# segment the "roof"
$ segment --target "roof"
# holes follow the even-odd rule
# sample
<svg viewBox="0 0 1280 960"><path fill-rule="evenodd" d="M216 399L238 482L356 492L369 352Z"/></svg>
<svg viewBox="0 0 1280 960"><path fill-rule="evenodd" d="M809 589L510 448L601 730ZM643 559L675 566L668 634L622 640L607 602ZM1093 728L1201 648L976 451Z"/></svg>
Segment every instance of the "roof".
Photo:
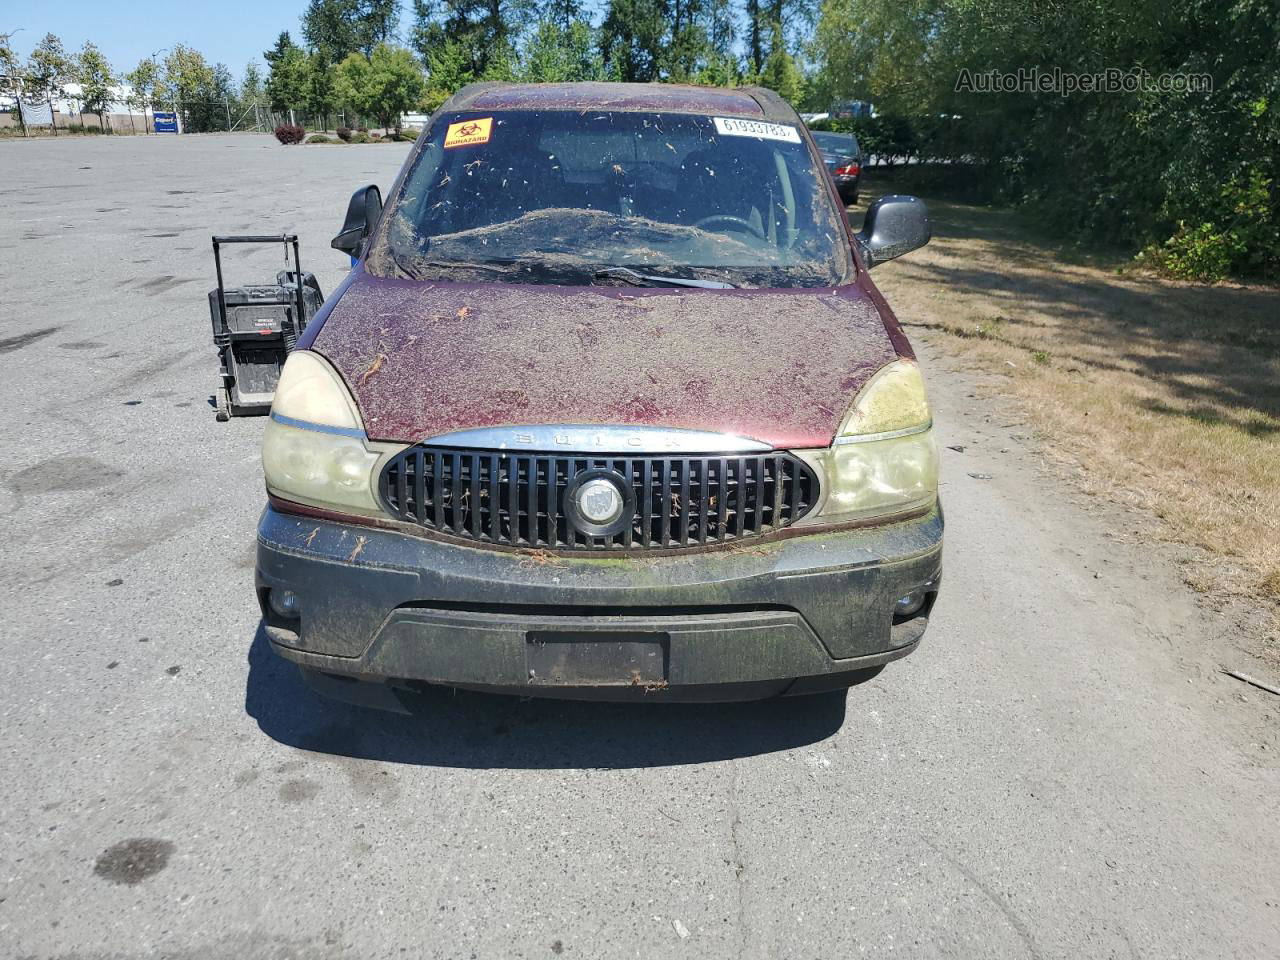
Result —
<svg viewBox="0 0 1280 960"><path fill-rule="evenodd" d="M578 83L527 84L479 83L462 88L440 108L449 111L478 110L601 110L743 116L794 123L795 115L790 106L771 90L753 87L725 88L677 84L584 82Z"/></svg>

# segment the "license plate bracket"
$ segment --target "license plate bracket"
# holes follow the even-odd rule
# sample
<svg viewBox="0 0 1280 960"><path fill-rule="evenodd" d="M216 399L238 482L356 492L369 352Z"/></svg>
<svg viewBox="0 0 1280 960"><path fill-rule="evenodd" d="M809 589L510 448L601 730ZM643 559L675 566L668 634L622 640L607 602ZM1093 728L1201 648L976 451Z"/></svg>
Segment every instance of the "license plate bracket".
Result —
<svg viewBox="0 0 1280 960"><path fill-rule="evenodd" d="M526 662L528 683L540 685L611 685L666 686L669 661L670 637L665 632L637 632L539 630L526 633Z"/></svg>

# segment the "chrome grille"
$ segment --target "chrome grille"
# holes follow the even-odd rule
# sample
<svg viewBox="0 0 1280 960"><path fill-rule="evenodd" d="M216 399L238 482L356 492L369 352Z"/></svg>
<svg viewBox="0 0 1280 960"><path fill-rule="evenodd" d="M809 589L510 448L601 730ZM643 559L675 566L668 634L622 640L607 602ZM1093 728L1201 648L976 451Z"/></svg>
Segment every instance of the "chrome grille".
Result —
<svg viewBox="0 0 1280 960"><path fill-rule="evenodd" d="M497 545L563 550L672 549L736 541L772 533L805 516L816 503L820 488L814 471L798 457L782 452L742 455L669 456L665 455L622 456L519 452L439 447L420 444L391 458L380 475L379 490L385 509L395 517L444 534ZM601 537L581 531L566 506L565 493L580 473L608 471L622 489L629 488L628 515L617 531Z"/></svg>

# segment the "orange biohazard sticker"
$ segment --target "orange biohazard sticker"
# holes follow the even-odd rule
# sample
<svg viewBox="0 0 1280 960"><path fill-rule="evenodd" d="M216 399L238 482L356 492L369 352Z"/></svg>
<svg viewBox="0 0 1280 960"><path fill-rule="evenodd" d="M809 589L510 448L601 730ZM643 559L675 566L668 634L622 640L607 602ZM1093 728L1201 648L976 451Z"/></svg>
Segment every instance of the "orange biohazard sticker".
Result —
<svg viewBox="0 0 1280 960"><path fill-rule="evenodd" d="M447 148L483 144L489 141L492 122L492 117L449 124L443 146Z"/></svg>

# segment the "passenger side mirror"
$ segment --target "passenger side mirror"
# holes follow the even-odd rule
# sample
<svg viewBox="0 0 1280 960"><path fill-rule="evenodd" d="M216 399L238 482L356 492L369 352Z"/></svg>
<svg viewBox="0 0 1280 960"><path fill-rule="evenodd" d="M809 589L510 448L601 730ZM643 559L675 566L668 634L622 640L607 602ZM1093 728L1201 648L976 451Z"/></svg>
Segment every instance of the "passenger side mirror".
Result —
<svg viewBox="0 0 1280 960"><path fill-rule="evenodd" d="M353 261L362 255L367 240L377 223L382 211L382 201L379 189L376 185L369 185L355 191L350 200L342 228L338 235L333 238L331 245L334 249L342 250L350 255Z"/></svg>
<svg viewBox="0 0 1280 960"><path fill-rule="evenodd" d="M887 195L874 201L866 212L862 229L854 236L863 260L868 269L928 244L932 235L926 204L916 197L904 195Z"/></svg>

